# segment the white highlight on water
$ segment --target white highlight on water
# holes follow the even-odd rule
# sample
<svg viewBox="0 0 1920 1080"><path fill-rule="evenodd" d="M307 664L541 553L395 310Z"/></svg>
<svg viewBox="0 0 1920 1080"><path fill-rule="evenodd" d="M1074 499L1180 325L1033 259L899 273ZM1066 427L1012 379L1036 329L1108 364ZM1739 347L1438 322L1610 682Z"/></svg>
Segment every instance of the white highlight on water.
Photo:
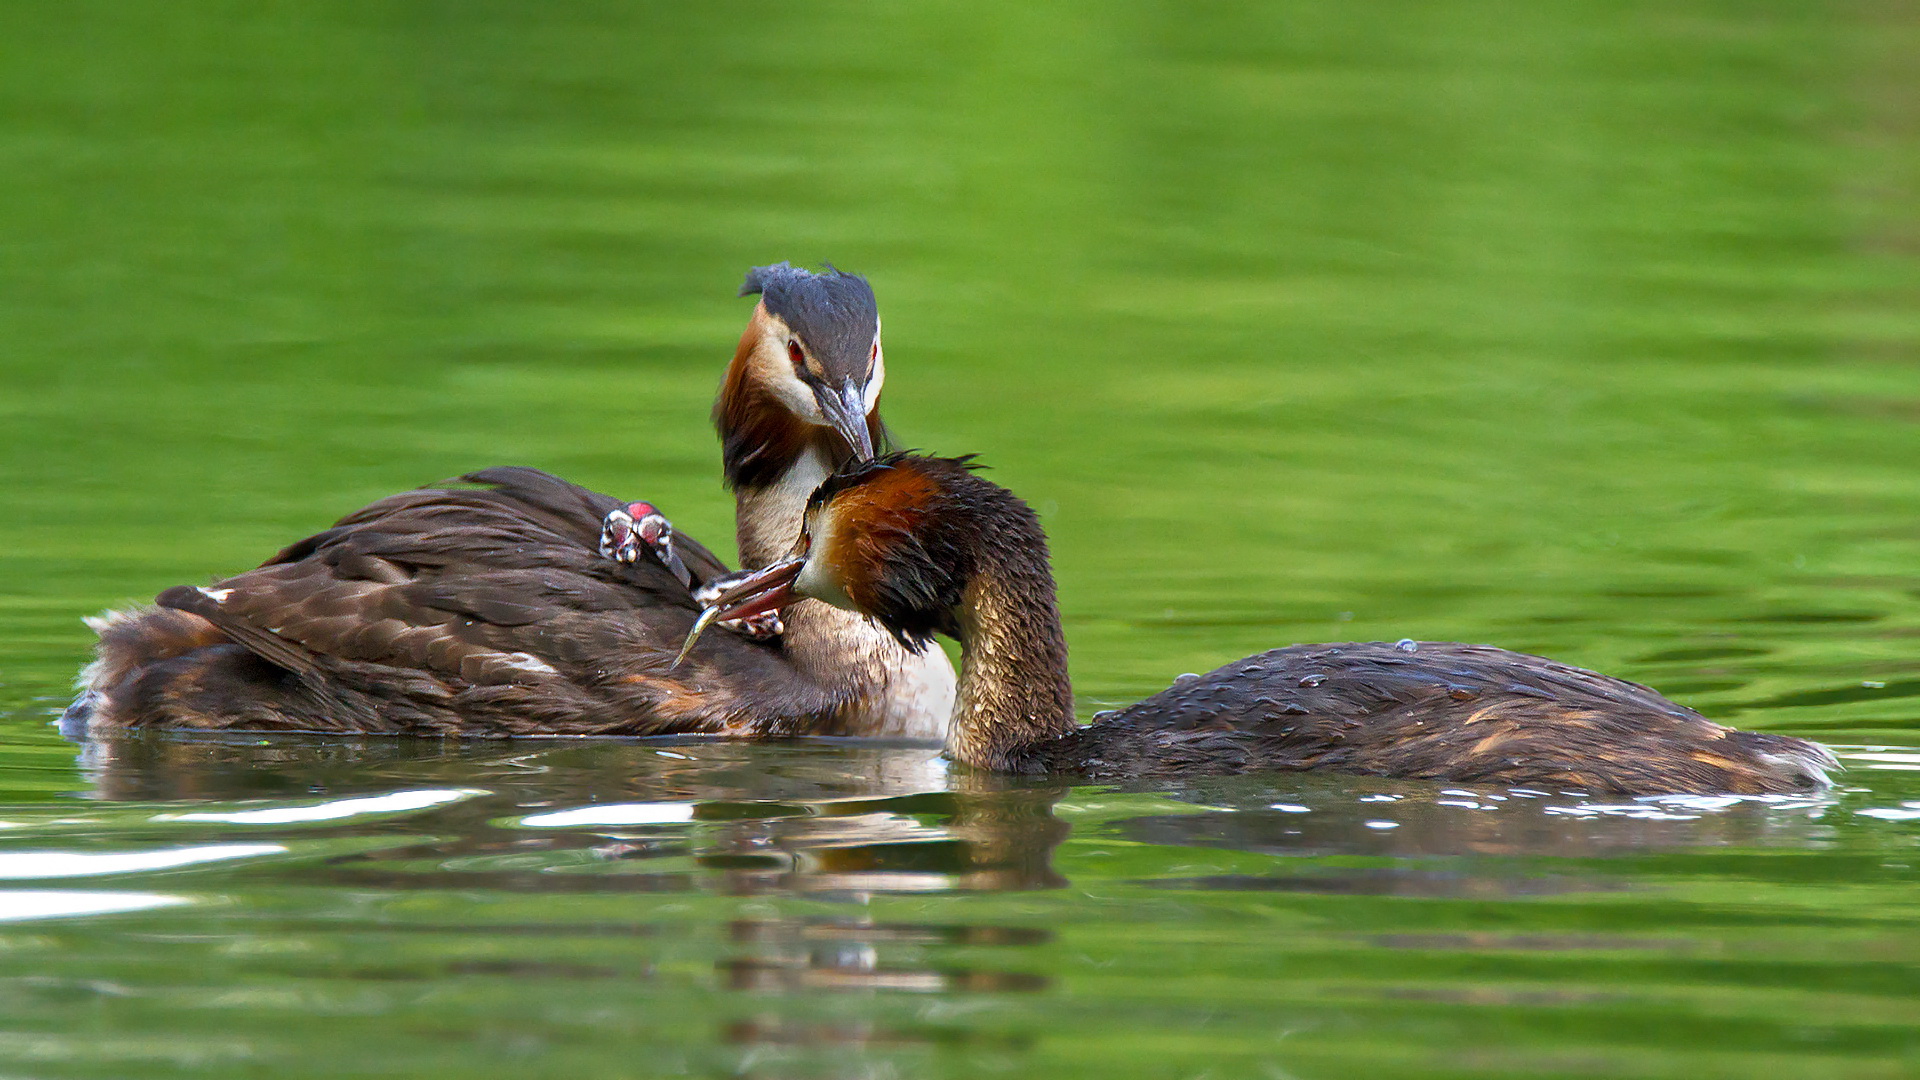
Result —
<svg viewBox="0 0 1920 1080"><path fill-rule="evenodd" d="M614 826L687 823L693 820L694 803L626 803L597 805L531 815L522 818L519 823L524 826L560 828L582 826Z"/></svg>
<svg viewBox="0 0 1920 1080"><path fill-rule="evenodd" d="M334 821L368 815L402 813L450 804L489 793L483 789L424 789L333 800L316 804L272 807L246 810L176 812L156 814L152 820L207 822L253 825L289 824Z"/></svg>
<svg viewBox="0 0 1920 1080"><path fill-rule="evenodd" d="M174 869L186 866L284 853L289 849L279 844L214 844L140 851L95 852L75 851L22 851L0 852L0 879L9 880L93 876Z"/></svg>
<svg viewBox="0 0 1920 1080"><path fill-rule="evenodd" d="M140 911L192 903L188 897L154 893L65 890L0 890L0 922L9 922L64 917L79 917Z"/></svg>

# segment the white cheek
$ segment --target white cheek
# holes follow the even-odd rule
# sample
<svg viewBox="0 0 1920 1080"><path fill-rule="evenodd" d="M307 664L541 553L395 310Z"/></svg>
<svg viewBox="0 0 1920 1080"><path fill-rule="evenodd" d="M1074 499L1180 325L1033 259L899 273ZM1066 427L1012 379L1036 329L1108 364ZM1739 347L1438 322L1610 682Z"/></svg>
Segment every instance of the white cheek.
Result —
<svg viewBox="0 0 1920 1080"><path fill-rule="evenodd" d="M864 412L870 413L875 409L884 386L885 376L884 354L877 352L872 373L863 391Z"/></svg>
<svg viewBox="0 0 1920 1080"><path fill-rule="evenodd" d="M792 373L791 364L784 364L775 368L767 383L778 400L791 412L812 424L828 426L829 422L822 412L813 390Z"/></svg>
<svg viewBox="0 0 1920 1080"><path fill-rule="evenodd" d="M843 589L822 570L820 561L810 559L805 565L795 582L795 590L802 595L817 599L844 610L860 613L859 609Z"/></svg>
<svg viewBox="0 0 1920 1080"><path fill-rule="evenodd" d="M813 391L795 373L786 351L787 333L782 332L764 332L751 361L760 382L788 411L810 423L826 427L829 423L821 411Z"/></svg>
<svg viewBox="0 0 1920 1080"><path fill-rule="evenodd" d="M831 560L830 553L836 538L831 521L824 512L813 519L811 553L794 583L794 591L843 609L858 612L858 608L839 583L825 569Z"/></svg>

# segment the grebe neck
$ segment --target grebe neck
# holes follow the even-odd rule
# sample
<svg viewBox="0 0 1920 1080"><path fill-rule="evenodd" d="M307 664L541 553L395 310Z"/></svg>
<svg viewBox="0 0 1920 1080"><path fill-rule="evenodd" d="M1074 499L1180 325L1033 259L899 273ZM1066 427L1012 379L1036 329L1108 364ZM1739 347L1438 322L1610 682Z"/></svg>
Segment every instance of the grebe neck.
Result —
<svg viewBox="0 0 1920 1080"><path fill-rule="evenodd" d="M830 475L838 463L818 440L801 444L797 453L759 483L735 485L737 542L743 569L757 569L790 556L800 531L809 495Z"/></svg>
<svg viewBox="0 0 1920 1080"><path fill-rule="evenodd" d="M1056 601L1054 583L1040 553L1040 566L1023 565L1033 558L1026 552L1005 552L997 564L986 565L971 579L958 612L957 635L963 650L956 705L947 736L947 752L954 760L977 767L1012 772L1042 771L1038 747L1076 730L1066 648Z"/></svg>

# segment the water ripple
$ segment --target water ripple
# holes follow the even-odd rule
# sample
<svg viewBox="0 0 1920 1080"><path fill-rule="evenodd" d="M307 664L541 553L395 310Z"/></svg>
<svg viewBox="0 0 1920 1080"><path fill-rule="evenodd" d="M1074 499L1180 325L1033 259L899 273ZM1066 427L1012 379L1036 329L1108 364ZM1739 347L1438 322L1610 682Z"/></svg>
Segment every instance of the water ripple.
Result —
<svg viewBox="0 0 1920 1080"><path fill-rule="evenodd" d="M76 917L135 912L188 904L192 902L188 897L154 893L65 890L0 890L0 923L63 917Z"/></svg>
<svg viewBox="0 0 1920 1080"><path fill-rule="evenodd" d="M284 844L222 844L135 851L86 852L64 851L0 851L0 880L16 880L94 876L169 870L189 866L287 853Z"/></svg>
<svg viewBox="0 0 1920 1080"><path fill-rule="evenodd" d="M310 805L280 806L246 810L165 812L153 815L153 821L210 822L243 825L275 825L317 823L390 816L447 805L487 794L483 788L403 791L382 795L332 800Z"/></svg>

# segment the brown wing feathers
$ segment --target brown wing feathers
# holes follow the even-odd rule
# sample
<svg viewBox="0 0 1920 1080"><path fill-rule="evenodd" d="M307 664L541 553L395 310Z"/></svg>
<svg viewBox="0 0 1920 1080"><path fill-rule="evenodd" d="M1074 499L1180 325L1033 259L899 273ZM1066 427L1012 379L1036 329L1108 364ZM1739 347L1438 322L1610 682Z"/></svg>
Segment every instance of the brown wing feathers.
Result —
<svg viewBox="0 0 1920 1080"><path fill-rule="evenodd" d="M543 628L571 614L669 606L697 610L682 584L649 560L627 565L599 558L595 546L600 516L620 503L529 469L495 469L462 479L496 484L488 489L424 489L387 498L347 517L333 530L291 548L260 568L202 589L176 588L161 596L160 605L202 615L261 658L305 675L315 669L314 655L427 669L472 682L538 682L557 673L540 655L555 639Z"/></svg>
<svg viewBox="0 0 1920 1080"><path fill-rule="evenodd" d="M118 636L135 643L187 617L198 617L246 653L216 643L195 651L174 644L146 649L148 671L121 663L110 671L145 702L110 710L109 724L178 723L194 726L486 734L714 731L755 723L770 730L805 722L835 705L822 690L795 677L775 646L715 634L683 669L667 670L674 646L698 613L684 583L652 559L624 565L598 556L600 519L622 503L530 469L488 469L456 480L487 487L442 487L395 494L344 518L335 527L290 546L260 567L204 588L178 587L159 596L159 610L126 618ZM726 571L724 565L697 544L675 538L698 581Z"/></svg>
<svg viewBox="0 0 1920 1080"><path fill-rule="evenodd" d="M297 642L280 638L276 633L245 618L223 610L219 600L224 594L218 589L178 586L161 593L155 600L159 607L191 613L205 619L236 643L269 662L300 675L310 675L318 670L318 664L311 650ZM230 599L233 593L227 592L225 596Z"/></svg>

